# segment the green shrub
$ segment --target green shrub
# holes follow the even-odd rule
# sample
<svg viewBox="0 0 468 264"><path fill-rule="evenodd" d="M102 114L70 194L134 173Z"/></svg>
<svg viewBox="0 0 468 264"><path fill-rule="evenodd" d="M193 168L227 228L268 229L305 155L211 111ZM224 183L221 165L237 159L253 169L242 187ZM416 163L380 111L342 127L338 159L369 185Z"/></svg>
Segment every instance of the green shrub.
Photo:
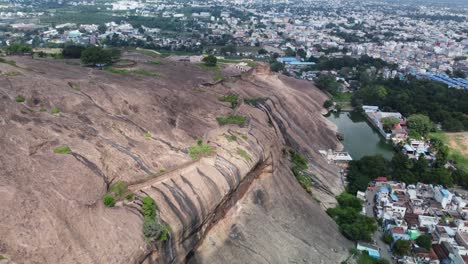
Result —
<svg viewBox="0 0 468 264"><path fill-rule="evenodd" d="M128 190L127 189L127 183L124 181L117 181L110 186L109 191L109 192L114 194L117 198L121 197L127 194Z"/></svg>
<svg viewBox="0 0 468 264"><path fill-rule="evenodd" d="M54 153L59 154L70 154L71 152L71 148L69 146L65 145L64 146L60 146L55 148L54 151Z"/></svg>
<svg viewBox="0 0 468 264"><path fill-rule="evenodd" d="M236 134L240 136L242 139L247 140L248 139L247 135L241 133L237 131L236 130Z"/></svg>
<svg viewBox="0 0 468 264"><path fill-rule="evenodd" d="M55 107L51 110L52 115L53 114L59 114L61 112L59 108Z"/></svg>
<svg viewBox="0 0 468 264"><path fill-rule="evenodd" d="M133 193L128 193L125 197L125 199L129 200L133 199L134 195Z"/></svg>
<svg viewBox="0 0 468 264"><path fill-rule="evenodd" d="M213 81L216 82L220 81L224 79L224 77L221 73L217 73L213 78Z"/></svg>
<svg viewBox="0 0 468 264"><path fill-rule="evenodd" d="M390 234L386 233L384 233L382 237L382 241L385 243L389 245L392 244L393 240L393 238Z"/></svg>
<svg viewBox="0 0 468 264"><path fill-rule="evenodd" d="M202 144L204 143L200 140L198 140L197 144L193 146L191 146L188 150L189 156L194 160L195 160L201 157L201 156L210 154L213 152L213 148L210 146L206 144Z"/></svg>
<svg viewBox="0 0 468 264"><path fill-rule="evenodd" d="M227 102L231 104L231 108L235 108L238 104L238 95L234 94L230 94L230 95L223 96L218 98L220 100L218 101Z"/></svg>
<svg viewBox="0 0 468 264"><path fill-rule="evenodd" d="M145 219L143 225L143 232L146 238L152 241L159 237L161 233L161 225L157 223L154 219L146 218Z"/></svg>
<svg viewBox="0 0 468 264"><path fill-rule="evenodd" d="M147 138L151 138L152 136L153 135L149 132L148 132L143 135Z"/></svg>
<svg viewBox="0 0 468 264"><path fill-rule="evenodd" d="M239 155L247 161L250 161L251 159L250 154L249 156L248 152L241 148L237 148L237 154Z"/></svg>
<svg viewBox="0 0 468 264"><path fill-rule="evenodd" d="M242 116L234 115L230 115L232 116L224 117L217 117L216 119L219 125L236 124L240 125L244 124L247 120L247 118Z"/></svg>
<svg viewBox="0 0 468 264"><path fill-rule="evenodd" d="M245 97L244 102L251 105L254 105L258 103L262 103L266 101L268 99L264 98L246 98Z"/></svg>
<svg viewBox="0 0 468 264"><path fill-rule="evenodd" d="M167 241L168 239L168 238L170 231L170 227L166 224L162 224L161 227L161 232L157 239L157 240L162 241Z"/></svg>
<svg viewBox="0 0 468 264"><path fill-rule="evenodd" d="M223 134L228 141L229 142L237 141L237 137L234 135Z"/></svg>
<svg viewBox="0 0 468 264"><path fill-rule="evenodd" d="M108 194L103 197L103 201L104 205L106 205L108 207L114 207L115 203L115 199L110 195Z"/></svg>
<svg viewBox="0 0 468 264"><path fill-rule="evenodd" d="M153 219L156 215L157 206L152 198L148 196L146 196L145 198L144 196L142 203L143 201L142 207L143 215L146 217Z"/></svg>
<svg viewBox="0 0 468 264"><path fill-rule="evenodd" d="M15 99L16 102L20 103L25 102L26 99L22 96L17 96Z"/></svg>

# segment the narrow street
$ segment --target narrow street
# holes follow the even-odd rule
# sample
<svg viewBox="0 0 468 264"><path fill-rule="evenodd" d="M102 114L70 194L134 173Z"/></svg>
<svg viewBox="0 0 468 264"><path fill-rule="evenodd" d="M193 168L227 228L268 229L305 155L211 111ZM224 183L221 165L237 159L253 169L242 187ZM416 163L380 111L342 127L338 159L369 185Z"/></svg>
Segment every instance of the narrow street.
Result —
<svg viewBox="0 0 468 264"><path fill-rule="evenodd" d="M378 226L378 230L373 234L373 239L375 243L376 246L380 248L380 251L381 257L390 261L390 263L394 263L394 262L388 250L388 245L383 242L382 239L383 232L380 226ZM366 197L365 208L366 216L375 218L373 210L374 204L374 198L377 191L377 189L375 189L371 191L368 191Z"/></svg>

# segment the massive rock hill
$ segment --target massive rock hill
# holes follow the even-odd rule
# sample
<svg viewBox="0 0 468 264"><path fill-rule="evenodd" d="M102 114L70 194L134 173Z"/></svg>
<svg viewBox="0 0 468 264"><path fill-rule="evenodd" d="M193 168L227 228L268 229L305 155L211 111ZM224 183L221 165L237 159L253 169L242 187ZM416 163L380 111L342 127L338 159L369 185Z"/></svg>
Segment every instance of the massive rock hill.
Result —
<svg viewBox="0 0 468 264"><path fill-rule="evenodd" d="M0 202L0 253L14 263L307 263L338 263L346 258L350 243L340 235L336 226L323 210L342 189L337 169L327 164L316 150L338 147L333 128L320 114L322 102L327 98L309 83L269 73L265 67L213 84L213 73L183 62L164 61L159 65L151 64L152 57L135 54L128 54L138 62L137 68L158 74L154 76L119 74L78 66L71 62L13 57L16 65L0 63ZM171 226L171 234L168 241L149 246L142 233L143 218L138 208L138 198L151 196L158 205L161 219ZM291 173L288 151L290 147L307 154L316 185L312 196L304 191ZM103 206L102 198L111 184L118 181L128 182L137 202L119 203L113 209ZM193 162L186 150L200 138L214 148L216 152ZM218 97L231 93L239 94L241 98L258 98L252 104L242 103L233 110ZM219 126L215 117L233 114L249 117L247 124ZM53 149L64 144L71 148L71 154L56 154ZM228 140L228 135L237 135L237 140ZM18 97L24 97L26 102L17 102Z"/></svg>

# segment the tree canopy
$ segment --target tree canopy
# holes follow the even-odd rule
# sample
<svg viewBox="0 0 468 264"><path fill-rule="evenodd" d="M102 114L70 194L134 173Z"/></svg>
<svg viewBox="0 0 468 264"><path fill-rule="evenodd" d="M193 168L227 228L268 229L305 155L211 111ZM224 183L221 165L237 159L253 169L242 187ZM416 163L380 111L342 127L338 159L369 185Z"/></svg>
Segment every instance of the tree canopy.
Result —
<svg viewBox="0 0 468 264"><path fill-rule="evenodd" d="M320 74L315 82L318 88L326 91L333 95L334 95L338 93L339 85L337 81L335 76L326 74Z"/></svg>
<svg viewBox="0 0 468 264"><path fill-rule="evenodd" d="M409 128L416 131L419 135L425 136L435 128L434 124L431 121L427 115L419 114L414 114L409 116L407 120Z"/></svg>
<svg viewBox="0 0 468 264"><path fill-rule="evenodd" d="M428 250L430 250L432 246L432 237L430 235L422 234L424 235L420 235L416 240L417 245L424 248Z"/></svg>
<svg viewBox="0 0 468 264"><path fill-rule="evenodd" d="M353 104L356 106L360 104L375 105L379 106L381 109L385 107L399 112L408 117L414 114L421 114L429 117L432 122L441 124L443 129L449 131L457 131L468 130L468 89L456 89L447 87L447 85L437 82L423 79L419 79L409 76L404 81L398 78L386 80L380 79L361 81L361 87L353 96ZM422 131L427 131L427 127L422 127Z"/></svg>
<svg viewBox="0 0 468 264"><path fill-rule="evenodd" d="M217 65L217 58L213 55L209 55L203 58L203 62L208 66L213 67Z"/></svg>
<svg viewBox="0 0 468 264"><path fill-rule="evenodd" d="M403 256L409 254L411 250L411 242L408 240L398 240L394 243L393 248L393 250L395 254L399 256Z"/></svg>
<svg viewBox="0 0 468 264"><path fill-rule="evenodd" d="M343 193L337 197L338 205L334 208L329 208L327 212L337 223L340 227L340 231L349 239L355 241L371 241L373 233L377 230L377 226L374 218L368 217L360 214L362 207L361 201L353 195L348 193Z"/></svg>
<svg viewBox="0 0 468 264"><path fill-rule="evenodd" d="M81 57L81 61L85 64L90 64L94 65L99 64L108 64L112 62L112 55L110 51L108 50L103 49L100 47L94 46L92 46L87 48L82 52Z"/></svg>
<svg viewBox="0 0 468 264"><path fill-rule="evenodd" d="M391 116L387 117L385 117L381 120L383 127L385 131L389 131L396 125L400 123L400 120L398 118Z"/></svg>

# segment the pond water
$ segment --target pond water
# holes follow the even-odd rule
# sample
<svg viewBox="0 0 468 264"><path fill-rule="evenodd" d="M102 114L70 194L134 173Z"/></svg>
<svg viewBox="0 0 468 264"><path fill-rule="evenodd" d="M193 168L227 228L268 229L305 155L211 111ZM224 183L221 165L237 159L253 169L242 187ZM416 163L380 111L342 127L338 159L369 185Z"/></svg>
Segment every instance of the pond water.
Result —
<svg viewBox="0 0 468 264"><path fill-rule="evenodd" d="M387 159L391 159L394 154L392 145L385 140L367 121L363 114L354 112L343 112L339 113L332 113L326 118L338 126L338 132L344 134L344 141L341 142L344 146L344 150L350 153L351 157L355 160L367 155L373 155L380 154Z"/></svg>

